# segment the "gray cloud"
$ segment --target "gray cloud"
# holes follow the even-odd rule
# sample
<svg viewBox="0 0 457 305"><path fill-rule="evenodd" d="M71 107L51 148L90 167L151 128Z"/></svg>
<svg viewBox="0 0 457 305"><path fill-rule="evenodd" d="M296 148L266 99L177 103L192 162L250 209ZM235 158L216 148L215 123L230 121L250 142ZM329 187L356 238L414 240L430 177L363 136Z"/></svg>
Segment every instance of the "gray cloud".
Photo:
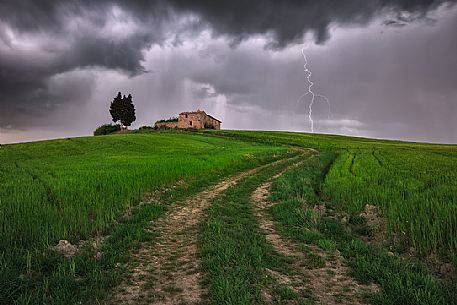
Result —
<svg viewBox="0 0 457 305"><path fill-rule="evenodd" d="M331 23L346 24L364 24L381 12L390 11L398 12L398 20L411 21L411 15L415 19L425 16L427 12L446 2L454 4L455 0L351 0L345 1L323 0L319 1L305 0L276 1L254 0L250 1L238 0L224 0L220 1L204 0L135 1L107 0L79 0L68 2L45 0L27 0L21 1L8 0L0 2L0 17L16 27L25 30L59 30L67 20L69 16L86 16L94 25L102 26L106 21L104 16L113 4L133 13L137 18L143 20L162 19L170 17L172 11L196 14L217 33L230 36L236 41L240 41L253 35L271 33L274 37L273 45L281 46L301 40L304 32L314 32L317 42L324 42L329 36L328 28ZM408 12L407 16L402 12Z"/></svg>
<svg viewBox="0 0 457 305"><path fill-rule="evenodd" d="M265 45L279 52L303 41L303 34L312 33L316 42L322 44L329 40L331 26L364 25L382 15L388 16L385 25L400 27L422 21L432 25L434 21L426 13L444 3L452 3L456 1L426 0L276 1L254 0L195 1L185 0L156 1L86 0L64 1L42 0L26 0L20 1L6 0L0 2L0 119L0 128L19 129L48 126L58 117L66 119L70 117L64 114L93 100L94 78L89 71L117 71L135 79L149 70L145 68L145 55L152 45L161 45L166 41L172 41L173 47L180 48L191 33L197 34L207 29L216 37L221 37L232 46L237 46L255 36L266 37ZM188 71L176 75L164 74L160 99L175 98L181 96L174 91L182 89L178 78L182 77L201 84L211 84L213 91L208 87L202 87L194 93L194 98L205 99L215 98L219 95L226 96L229 104L236 105L250 103L268 108L286 95L290 101L303 81L301 73L295 62L285 61L270 66L247 49L227 58L225 54L204 50L199 54L213 56L214 64L210 67L188 67ZM454 75L450 73L449 78L435 85L446 88ZM155 66L148 68L155 71Z"/></svg>
<svg viewBox="0 0 457 305"><path fill-rule="evenodd" d="M407 0L361 0L339 1L330 0L312 1L269 1L259 0L245 1L241 0L221 1L212 1L172 0L173 6L177 9L197 13L217 33L231 37L235 44L253 35L262 34L270 34L274 37L269 45L274 48L281 48L291 43L301 42L304 33L310 32L314 34L315 40L319 43L324 43L330 36L329 27L333 22L342 25L364 25L382 12L397 12L399 18L404 17L404 12L408 12L407 16L413 16L416 20L426 16L427 12L446 2L452 3L456 1L426 0L411 1Z"/></svg>
<svg viewBox="0 0 457 305"><path fill-rule="evenodd" d="M425 23L410 25L401 32L384 30L381 19L362 30L337 30L334 39L324 46L311 47L307 50L316 91L328 96L331 101L332 117L328 119L327 104L316 101L313 112L317 132L342 132L347 134L408 139L412 140L457 141L457 129L454 123L457 104L457 60L454 55L457 51L457 9L447 12L436 13L442 20L431 27ZM304 91L306 86L303 69L303 59L300 55L300 46L286 48L280 52L263 51L263 40L250 40L231 51L220 42L203 43L200 59L195 58L197 53L185 58L178 54L172 55L177 64L167 65L172 73L191 80L220 95L226 102L228 108L245 109L240 113L231 111L236 117L235 121L229 117L224 126L228 128L245 128L249 123L251 128L277 128L310 130L306 116L308 109L309 98L305 97L300 102L296 101ZM271 118L274 116L287 118L281 121ZM291 123L293 116L297 116L296 124ZM239 118L247 115L246 123Z"/></svg>
<svg viewBox="0 0 457 305"><path fill-rule="evenodd" d="M194 93L194 97L198 99L205 99L217 97L219 94L213 91L212 88L208 87L204 87L197 89Z"/></svg>
<svg viewBox="0 0 457 305"><path fill-rule="evenodd" d="M115 43L104 40L97 40L94 36L79 40L75 47L52 59L49 65L24 65L19 57L13 56L8 60L0 62L0 91L2 95L0 102L2 110L0 114L0 125L24 126L33 124L33 122L41 121L48 122L46 116L52 113L61 103L75 103L81 100L75 90L68 90L60 95L55 95L50 89L50 84L54 76L67 72L86 67L99 66L109 69L123 70L132 75L145 72L139 61L144 58L138 40ZM90 91L91 84L86 84ZM74 87L79 87L76 83Z"/></svg>
<svg viewBox="0 0 457 305"><path fill-rule="evenodd" d="M85 68L106 69L122 71L132 76L147 72L141 63L144 59L143 53L152 43L161 41L160 34L160 24L157 25L157 32L148 32L139 27L126 34L122 33L124 29L120 29L119 33L109 33L105 28L110 17L108 12L103 24L93 18L78 20L67 19L70 25L62 26L59 31L41 32L38 27L36 32L23 32L30 25L26 22L19 31L7 24L0 23L1 32L0 49L0 89L2 93L0 100L1 111L0 116L0 126L11 126L15 128L31 127L35 124L49 124L48 117L64 106L82 102L74 90L69 90L57 95L50 90L52 78L58 75ZM86 91L91 91L92 84L86 83ZM136 25L126 24L127 27Z"/></svg>

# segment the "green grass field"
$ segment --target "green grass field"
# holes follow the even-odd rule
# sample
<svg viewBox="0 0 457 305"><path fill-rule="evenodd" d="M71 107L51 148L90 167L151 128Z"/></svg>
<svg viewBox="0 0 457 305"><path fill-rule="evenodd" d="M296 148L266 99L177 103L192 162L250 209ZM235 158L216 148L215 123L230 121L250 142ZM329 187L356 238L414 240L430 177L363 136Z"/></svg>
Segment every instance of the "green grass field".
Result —
<svg viewBox="0 0 457 305"><path fill-rule="evenodd" d="M369 294L365 297L370 303L380 305L402 304L441 305L451 305L457 303L455 296L457 292L457 287L450 285L431 275L429 271L418 261L399 256L388 255L388 248L377 245L368 245L360 239L357 233L366 232L364 224L360 218L355 218L350 221L349 225L356 234L351 234L329 213L321 215L314 209L315 204L320 204L319 192L328 168L335 156L331 153L323 153L317 157L309 160L302 165L286 173L273 183L271 195L271 200L278 203L270 208L270 212L282 233L305 248L309 245L316 245L326 252L333 252L336 247L345 258L347 263L352 269L353 276L363 283L376 283L381 288L379 293ZM326 203L327 208L335 208L337 212L339 208L331 203ZM307 199L307 206L303 208L303 198Z"/></svg>
<svg viewBox="0 0 457 305"><path fill-rule="evenodd" d="M0 303L8 304L30 286L34 286L36 279L17 276L29 273L33 270L40 272L46 263L41 254L48 246L57 244L59 239L66 239L74 242L108 230L126 209L142 200L144 194L152 192L165 185L175 183L180 180L203 179L214 179L257 164L260 160L286 151L286 147L273 147L261 144L227 140L220 138L189 134L139 134L67 139L9 145L3 145L0 149L0 254Z"/></svg>
<svg viewBox="0 0 457 305"><path fill-rule="evenodd" d="M203 131L199 132L151 132L56 140L0 146L0 304L68 304L103 299L111 287L118 283L122 274L113 268L117 263L128 261L128 252L152 236L146 236L144 230L150 220L161 217L177 197L185 197L221 178L272 160L292 155L291 146L318 149L321 156L299 170L285 177L280 190L273 188L277 200L285 200L286 204L270 211L286 236L298 242L337 246L347 259L357 278L364 281L377 277L387 293L371 299L375 304L385 304L382 299L398 304L397 300L414 300L409 304L426 304L422 300L443 304L449 299L444 287L420 267L389 258L384 252L367 248L354 237L326 230L326 226L338 227L324 220L314 235L293 221L304 222L293 201L297 193L310 203L324 202L350 219L356 219L366 204L377 205L386 221L388 233L399 253L407 252L421 258L436 255L441 260L457 263L457 146L344 137L340 136L282 132L230 131ZM238 303L260 302L260 291L254 284L262 268L280 268L281 261L260 236L248 206L249 192L261 181L276 170L270 169L251 178L215 201L207 213L200 237L202 258L208 274L214 303L223 303L232 298ZM73 243L99 235L110 234L101 260L93 260L89 250L69 259L56 256L46 249L61 239L68 239ZM126 210L144 200L150 193L181 181L183 186L172 191L161 205L143 205L126 222L120 219ZM239 241L248 243L254 239L256 243L243 248L245 264L233 266L232 249ZM226 290L221 291L216 281L227 283ZM253 286L252 290L243 290L240 283ZM402 270L402 277L394 277L395 270ZM238 292L229 290L232 284L240 288ZM234 272L225 280L227 268ZM396 294L402 294L398 299L392 299Z"/></svg>
<svg viewBox="0 0 457 305"><path fill-rule="evenodd" d="M400 238L404 247L411 247L423 254L437 253L449 257L455 257L457 250L457 145L439 145L423 143L414 143L356 138L328 135L315 135L283 132L213 131L211 132L234 138L276 144L280 143L305 147L310 147L325 151L337 152L338 157L326 177L322 192L326 199L338 204L340 208L354 215L360 213L366 203L381 206L384 215L387 219L390 232Z"/></svg>
<svg viewBox="0 0 457 305"><path fill-rule="evenodd" d="M150 192L165 184L181 179L211 174L226 170L230 167L239 167L252 156L262 156L283 150L285 148L275 148L238 141L233 142L218 138L212 138L195 135L120 135L101 138L79 138L3 146L0 152L1 163L0 170L3 178L0 182L0 220L1 248L5 249L17 245L23 247L46 246L60 239L84 239L94 232L103 230L117 218L122 211L140 201L145 192Z"/></svg>

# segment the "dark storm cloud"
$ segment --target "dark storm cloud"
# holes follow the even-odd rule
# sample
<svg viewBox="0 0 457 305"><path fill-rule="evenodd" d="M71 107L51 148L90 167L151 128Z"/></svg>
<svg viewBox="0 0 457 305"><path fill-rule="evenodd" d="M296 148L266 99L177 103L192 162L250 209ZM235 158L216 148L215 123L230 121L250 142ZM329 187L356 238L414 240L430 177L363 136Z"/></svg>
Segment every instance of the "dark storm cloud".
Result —
<svg viewBox="0 0 457 305"><path fill-rule="evenodd" d="M34 54L3 54L0 64L0 91L2 95L0 102L1 109L0 116L0 126L10 125L14 127L29 127L40 121L49 122L46 117L50 115L63 104L79 103L84 102L72 91L56 95L49 91L49 83L53 76L83 68L94 67L124 71L133 76L147 71L140 65L143 58L142 51L149 42L149 37L138 37L138 35L116 42L88 35L81 38L67 50L56 54L48 61L39 57L33 58ZM25 62L23 56L33 57ZM87 84L87 90L91 90L91 85Z"/></svg>
<svg viewBox="0 0 457 305"><path fill-rule="evenodd" d="M67 105L80 104L89 100L90 94L84 99L67 87L66 92L55 93L50 90L50 84L55 76L80 69L90 68L122 71L132 76L147 72L141 63L144 59L143 51L153 43L162 41L160 34L160 24L151 21L150 25L157 31L148 31L138 27L126 34L120 33L110 33L109 19L113 17L107 5L93 4L88 1L82 1L77 5L68 5L58 4L54 1L31 1L30 5L25 5L26 0L19 2L1 2L0 7L0 89L2 93L0 100L0 127L25 128L52 123L49 117ZM93 85L78 78L74 87L78 89L83 81L85 91L90 93ZM15 47L14 40L24 41L26 46Z"/></svg>
<svg viewBox="0 0 457 305"><path fill-rule="evenodd" d="M328 0L274 1L256 0L246 1L242 0L220 1L207 0L203 1L183 0L173 0L172 2L175 8L196 13L205 21L209 23L211 27L217 33L227 35L233 38L235 43L256 34L273 34L273 39L271 43L272 47L283 47L288 44L301 41L304 33L309 32L314 33L315 39L318 43L323 43L330 37L329 27L332 23L343 24L365 24L379 13L384 11L399 12L408 12L417 19L426 15L428 11L446 2L456 2L454 1L430 0L356 0L342 1Z"/></svg>
<svg viewBox="0 0 457 305"><path fill-rule="evenodd" d="M0 2L0 18L20 29L28 31L39 30L59 31L62 25L72 16L79 16L83 15L88 18L96 25L102 26L105 21L105 13L112 5L116 5L134 14L139 20L154 20L170 18L171 11L196 14L217 33L230 36L237 42L253 35L271 33L274 37L273 45L282 46L301 40L303 33L308 32L313 32L317 41L322 43L329 38L328 28L331 23L346 24L363 24L369 21L380 12L387 11L398 12L399 16L397 22L410 22L423 16L430 10L444 3L455 3L455 0L349 0L345 1L325 0L292 0L288 1L262 0L222 0L218 1L208 0L189 0L149 1L135 0L131 1L109 0L78 0L69 2L48 0L8 0ZM403 16L401 12L409 12L408 17Z"/></svg>
<svg viewBox="0 0 457 305"><path fill-rule="evenodd" d="M433 25L436 24L437 20L417 13L412 14L401 12L400 12L393 18L386 19L382 24L388 27L401 28L408 25L408 24L413 23L419 21L421 21L429 25Z"/></svg>
<svg viewBox="0 0 457 305"><path fill-rule="evenodd" d="M55 76L90 67L122 71L132 76L146 72L142 64L144 51L155 43L162 43L170 31L185 31L199 29L204 26L210 29L214 35L228 37L234 45L254 35L269 35L269 47L282 48L293 43L302 42L303 34L313 32L316 42L323 43L330 38L329 26L333 24L344 25L363 25L382 13L392 13L397 16L393 21L403 24L425 18L428 11L447 1L441 0L352 0L346 1L324 0L317 1L233 0L181 0L159 1L83 0L65 1L43 0L2 0L0 4L0 91L3 95L0 99L0 126L27 127L48 123L51 112L66 105L84 103L84 98L73 96L73 91L55 93L50 90L50 84ZM198 26L174 29L172 24L187 16L198 16ZM112 18L123 21L132 21L132 29L121 29L121 33L110 35ZM16 38L30 43L36 47L26 52L17 49L8 31L15 33ZM112 9L115 5L128 15L113 16ZM91 83L83 81L86 92L91 92ZM175 43L179 45L179 33L177 33ZM231 87L230 81L220 86Z"/></svg>

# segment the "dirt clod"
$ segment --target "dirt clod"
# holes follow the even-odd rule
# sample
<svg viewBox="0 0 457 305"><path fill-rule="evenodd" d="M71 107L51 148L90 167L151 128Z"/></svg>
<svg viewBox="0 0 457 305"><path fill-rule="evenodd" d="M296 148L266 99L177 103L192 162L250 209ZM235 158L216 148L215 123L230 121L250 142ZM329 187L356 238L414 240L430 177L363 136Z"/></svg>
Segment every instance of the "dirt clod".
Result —
<svg viewBox="0 0 457 305"><path fill-rule="evenodd" d="M62 254L66 257L70 257L74 256L79 249L80 248L76 245L72 245L68 240L59 240L58 244L54 246L50 247L50 249L57 252Z"/></svg>
<svg viewBox="0 0 457 305"><path fill-rule="evenodd" d="M380 244L387 244L389 239L386 230L386 224L379 207L374 205L366 204L360 216L364 218L367 225L370 231L370 236L363 236L362 239L367 242L371 244L371 243Z"/></svg>
<svg viewBox="0 0 457 305"><path fill-rule="evenodd" d="M380 229L384 228L384 220L382 217L379 207L378 207L374 205L366 204L363 211L359 214L364 218L365 218L367 225L371 228Z"/></svg>

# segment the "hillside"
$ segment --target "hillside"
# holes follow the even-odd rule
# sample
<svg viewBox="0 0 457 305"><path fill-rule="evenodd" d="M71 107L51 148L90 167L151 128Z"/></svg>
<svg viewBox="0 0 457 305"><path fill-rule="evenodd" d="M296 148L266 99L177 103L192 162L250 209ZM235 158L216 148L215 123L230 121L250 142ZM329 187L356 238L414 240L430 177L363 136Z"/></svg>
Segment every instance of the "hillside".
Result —
<svg viewBox="0 0 457 305"><path fill-rule="evenodd" d="M377 205L382 208L393 232L401 232L411 245L424 254L440 250L457 254L457 145L444 145L358 138L329 135L318 135L282 132L265 132L227 131L214 133L234 138L276 144L283 144L314 148L319 150L336 152L338 156L325 178L321 195L351 214L360 213L366 203Z"/></svg>
<svg viewBox="0 0 457 305"><path fill-rule="evenodd" d="M215 304L284 303L297 304L319 302L333 303L414 304L454 304L457 240L457 146L379 140L326 135L279 132L203 131L197 133L175 132L138 133L4 145L0 149L0 235L0 303L8 304L135 303L187 302L191 299ZM328 274L341 272L348 285L329 294L324 291L333 280L316 280L318 284L305 284L318 272ZM66 256L53 249L60 240L67 240L77 248L77 252ZM195 277L174 287L169 279L181 278L187 267ZM178 263L169 265L164 272L147 266L161 267L175 260L189 263L183 270ZM196 245L182 252L175 247ZM139 275L131 270L144 270ZM129 293L140 289L139 295ZM121 287L128 293L119 293Z"/></svg>

